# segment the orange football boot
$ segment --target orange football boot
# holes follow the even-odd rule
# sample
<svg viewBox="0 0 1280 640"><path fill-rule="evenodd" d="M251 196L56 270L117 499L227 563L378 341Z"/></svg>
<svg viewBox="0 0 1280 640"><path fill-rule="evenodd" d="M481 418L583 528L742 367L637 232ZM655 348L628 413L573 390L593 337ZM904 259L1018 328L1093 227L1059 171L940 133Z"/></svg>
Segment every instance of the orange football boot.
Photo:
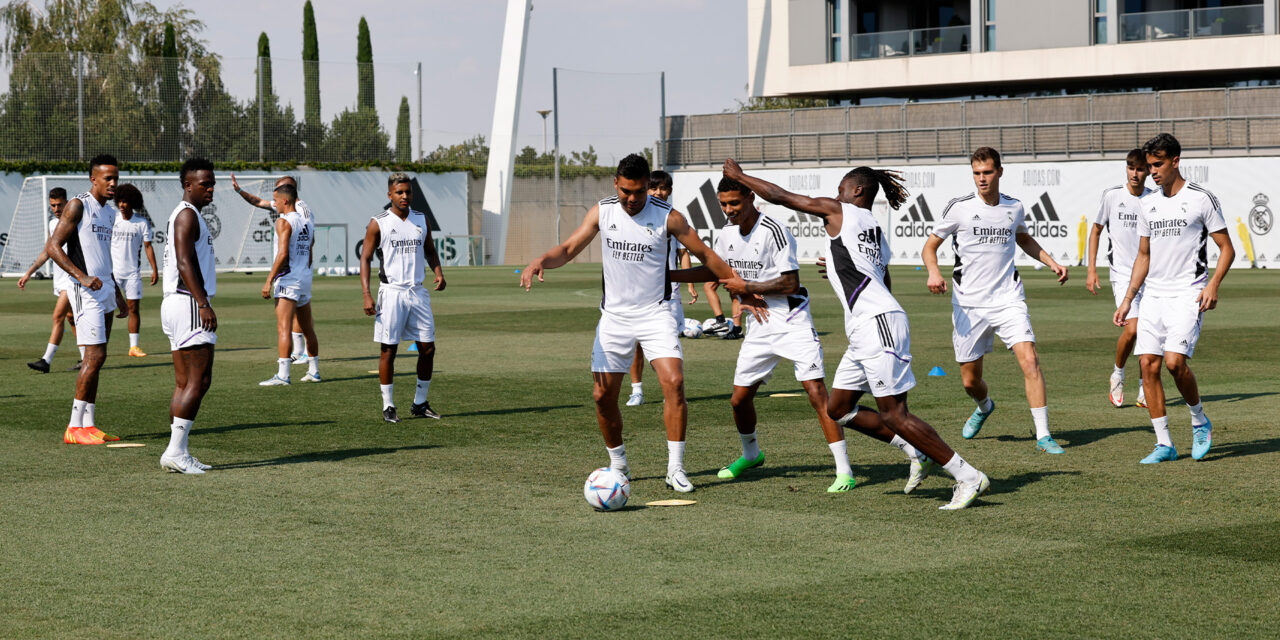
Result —
<svg viewBox="0 0 1280 640"><path fill-rule="evenodd" d="M99 438L104 441L118 441L121 439L116 436L108 434L102 431L95 426L82 427L87 432Z"/></svg>
<svg viewBox="0 0 1280 640"><path fill-rule="evenodd" d="M88 431L82 427L72 427L68 426L64 433L64 442L68 444L93 445L97 445L104 444L104 440Z"/></svg>

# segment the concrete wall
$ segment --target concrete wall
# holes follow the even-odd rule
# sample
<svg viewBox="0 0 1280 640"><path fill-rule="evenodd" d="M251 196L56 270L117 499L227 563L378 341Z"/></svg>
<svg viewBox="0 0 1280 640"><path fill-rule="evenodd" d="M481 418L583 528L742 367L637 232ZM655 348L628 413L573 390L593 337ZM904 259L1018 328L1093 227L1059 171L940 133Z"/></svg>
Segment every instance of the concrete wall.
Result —
<svg viewBox="0 0 1280 640"><path fill-rule="evenodd" d="M827 13L826 0L788 0L789 24L789 65L803 65L822 64L828 62L828 46L830 38L827 22Z"/></svg>
<svg viewBox="0 0 1280 640"><path fill-rule="evenodd" d="M511 217L509 224L505 259L499 260L487 255L486 263L523 266L568 237L581 222L590 208L601 199L616 194L610 177L579 177L562 179L559 236L556 232L555 182L549 177L517 177L512 182ZM477 229L481 214L481 200L485 178L470 178L468 189L470 195L468 216L473 229ZM574 262L600 262L599 242L593 242Z"/></svg>
<svg viewBox="0 0 1280 640"><path fill-rule="evenodd" d="M1090 46L1092 41L1091 36L1093 14L1089 3L1067 2L1060 0L994 0L996 4L996 47L998 51L1009 51Z"/></svg>

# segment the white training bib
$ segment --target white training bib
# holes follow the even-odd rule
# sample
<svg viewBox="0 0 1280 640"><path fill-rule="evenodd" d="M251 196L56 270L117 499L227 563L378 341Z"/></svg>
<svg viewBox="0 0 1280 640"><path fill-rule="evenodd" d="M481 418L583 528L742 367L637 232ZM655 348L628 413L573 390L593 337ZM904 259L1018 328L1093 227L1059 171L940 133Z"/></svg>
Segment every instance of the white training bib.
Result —
<svg viewBox="0 0 1280 640"><path fill-rule="evenodd" d="M1218 199L1206 189L1188 180L1175 196L1166 197L1162 190L1151 191L1141 199L1141 209L1137 224L1137 235L1150 238L1150 265L1144 287L1147 295L1160 296L1173 296L1200 291L1208 281L1207 249L1207 234L1227 229Z"/></svg>
<svg viewBox="0 0 1280 640"><path fill-rule="evenodd" d="M726 225L716 237L716 253L747 282L763 282L775 279L788 272L799 272L799 266L796 255L796 241L786 226L764 213L759 213L755 225L743 235L742 228L736 225ZM790 295L773 294L762 296L768 307L768 320L761 325L751 314L746 314L746 321L750 323L753 335L785 332L797 329L807 330L812 328L808 291L802 286L799 291Z"/></svg>
<svg viewBox="0 0 1280 640"><path fill-rule="evenodd" d="M195 213L198 224L198 231L194 241L195 271L205 292L206 297L211 298L216 294L216 273L213 240L206 221L195 206L182 200L169 217L166 228L166 241L164 249L163 290L165 297L175 293L190 294L190 286L184 282L177 266L176 249L176 236L174 232L175 220L183 210L190 209Z"/></svg>
<svg viewBox="0 0 1280 640"><path fill-rule="evenodd" d="M599 201L599 226L602 248L603 292L601 309L612 313L625 314L637 314L656 310L672 297L669 276L669 256L675 252L668 234L666 224L672 206L650 195L642 211L633 216L626 212L615 196Z"/></svg>
<svg viewBox="0 0 1280 640"><path fill-rule="evenodd" d="M112 277L112 262L111 247L112 231L117 211L109 201L101 205L90 193L86 192L75 197L82 202L83 212L77 227L76 233L71 235L66 244L68 256L75 265L88 276L100 278L104 283Z"/></svg>
<svg viewBox="0 0 1280 640"><path fill-rule="evenodd" d="M150 221L135 212L127 221L122 214L118 213L113 226L111 245L111 251L114 275L119 282L140 275L141 254L144 243L152 241L153 234Z"/></svg>
<svg viewBox="0 0 1280 640"><path fill-rule="evenodd" d="M1152 191L1145 187L1141 196L1134 196L1125 185L1108 188L1102 195L1099 211L1094 222L1108 230L1108 242L1107 257L1111 282L1127 287L1138 250L1137 220L1141 208L1140 199Z"/></svg>
<svg viewBox="0 0 1280 640"><path fill-rule="evenodd" d="M842 202L842 228L836 237L828 236L828 279L841 303L845 318L846 333L864 319L893 311L903 310L884 283L890 253L887 239L871 211Z"/></svg>
<svg viewBox="0 0 1280 640"><path fill-rule="evenodd" d="M425 245L428 238L428 231L426 219L423 213L410 209L407 216L403 219L388 209L372 217L379 227L380 241L377 251L381 267L379 275L379 282L405 288L411 288L419 285L424 281L426 268Z"/></svg>
<svg viewBox="0 0 1280 640"><path fill-rule="evenodd" d="M997 205L989 205L975 192L950 201L931 233L941 239L952 238L956 259L952 276L953 303L967 307L998 307L1022 301L1025 297L1020 276L1014 264L1017 234L1027 233L1024 206L1018 200L1001 193Z"/></svg>
<svg viewBox="0 0 1280 640"><path fill-rule="evenodd" d="M290 225L291 231L288 247L288 259L277 274L277 280L310 286L312 280L312 271L310 266L311 252L311 246L314 239L314 229L312 221L299 212L295 211L280 215ZM279 255L279 241L275 242L273 259Z"/></svg>

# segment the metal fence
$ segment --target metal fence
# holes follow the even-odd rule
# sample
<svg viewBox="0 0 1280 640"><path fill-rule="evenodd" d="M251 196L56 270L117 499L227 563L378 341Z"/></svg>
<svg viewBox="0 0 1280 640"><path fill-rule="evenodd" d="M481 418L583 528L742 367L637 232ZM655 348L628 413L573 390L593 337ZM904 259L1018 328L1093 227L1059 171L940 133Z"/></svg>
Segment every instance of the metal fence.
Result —
<svg viewBox="0 0 1280 640"><path fill-rule="evenodd" d="M1210 152L1273 153L1280 149L1280 87L1240 88L920 103L732 113L668 117L665 122L664 160L667 167L716 166L729 156L750 164L831 163L932 160L966 157L978 146L994 146L1006 157L1024 158L1122 155L1162 130L1175 134L1185 149Z"/></svg>
<svg viewBox="0 0 1280 640"><path fill-rule="evenodd" d="M174 161L197 154L215 161L276 161L349 162L419 158L421 154L421 77L419 65L321 63L253 58L223 59L216 65L200 69L174 58L139 58L123 55L52 53L23 55L0 70L0 160L31 161L82 160L99 153L111 153L123 161ZM409 99L410 115L407 129L400 120L401 98ZM309 111L305 86L309 78L317 83ZM356 98L362 85L371 97L359 106Z"/></svg>

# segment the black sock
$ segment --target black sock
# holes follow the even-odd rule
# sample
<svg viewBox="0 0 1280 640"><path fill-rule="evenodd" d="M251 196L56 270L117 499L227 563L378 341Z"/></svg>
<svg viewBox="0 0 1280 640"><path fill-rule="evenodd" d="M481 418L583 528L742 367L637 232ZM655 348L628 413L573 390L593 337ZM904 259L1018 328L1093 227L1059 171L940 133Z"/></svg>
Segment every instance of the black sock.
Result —
<svg viewBox="0 0 1280 640"><path fill-rule="evenodd" d="M722 314L718 314L715 319L719 322L724 322L726 317Z"/></svg>

